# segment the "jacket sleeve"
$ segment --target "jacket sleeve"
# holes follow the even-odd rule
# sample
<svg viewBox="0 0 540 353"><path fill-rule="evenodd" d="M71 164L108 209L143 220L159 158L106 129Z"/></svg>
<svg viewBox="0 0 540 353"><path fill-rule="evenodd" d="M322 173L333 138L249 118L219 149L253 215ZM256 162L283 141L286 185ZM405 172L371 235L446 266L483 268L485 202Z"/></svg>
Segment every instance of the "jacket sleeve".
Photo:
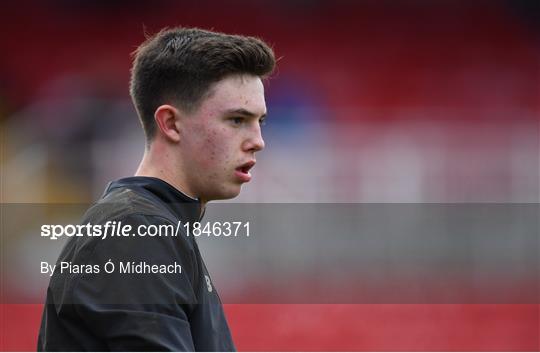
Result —
<svg viewBox="0 0 540 353"><path fill-rule="evenodd" d="M115 236L104 239L95 239L98 243L88 255L87 264L100 267L99 273L86 273L77 277L72 292L76 313L93 334L106 343L109 349L115 351L195 351L189 320L190 313L196 303L196 296L193 290L197 276L194 252L189 239L181 233L176 236L141 236L136 232L140 225L161 225L176 226L169 221L157 216L131 215L115 221L131 226L131 236ZM167 266L171 271L161 272L147 271L152 265ZM107 273L104 269L107 262L109 272L114 265L113 273ZM182 268L179 274L177 264Z"/></svg>

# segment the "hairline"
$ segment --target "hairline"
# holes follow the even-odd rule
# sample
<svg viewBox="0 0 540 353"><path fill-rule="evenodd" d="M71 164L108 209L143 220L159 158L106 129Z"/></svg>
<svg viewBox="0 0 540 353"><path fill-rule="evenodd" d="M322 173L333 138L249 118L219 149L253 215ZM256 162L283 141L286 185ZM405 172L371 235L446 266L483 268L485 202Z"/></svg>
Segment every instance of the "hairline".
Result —
<svg viewBox="0 0 540 353"><path fill-rule="evenodd" d="M197 101L193 105L188 108L183 104L176 99L173 98L175 108L179 109L184 113L188 115L193 115L197 114L199 110L205 101L213 97L216 92L216 86L221 82L227 79L232 77L236 77L240 78L244 82L244 77L249 77L258 78L264 84L264 77L249 73L250 72L238 72L236 73L229 73L225 75L219 79L210 83L209 87L206 90ZM232 112L240 109L236 108L226 110ZM266 113L262 115L262 116L266 116ZM155 134L152 138L152 141L155 136ZM251 113L246 110L244 109L246 112ZM255 116L258 114L252 114Z"/></svg>

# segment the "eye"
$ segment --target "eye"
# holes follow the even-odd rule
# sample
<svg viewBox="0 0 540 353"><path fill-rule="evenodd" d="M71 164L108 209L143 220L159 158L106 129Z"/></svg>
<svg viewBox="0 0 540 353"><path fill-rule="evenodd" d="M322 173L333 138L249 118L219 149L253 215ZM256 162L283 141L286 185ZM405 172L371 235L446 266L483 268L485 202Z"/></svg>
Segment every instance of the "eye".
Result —
<svg viewBox="0 0 540 353"><path fill-rule="evenodd" d="M261 117L259 120L259 125L261 126L265 126L266 124L266 117Z"/></svg>
<svg viewBox="0 0 540 353"><path fill-rule="evenodd" d="M245 118L241 117L234 117L230 119L233 123L235 125L241 125L243 122L244 124Z"/></svg>

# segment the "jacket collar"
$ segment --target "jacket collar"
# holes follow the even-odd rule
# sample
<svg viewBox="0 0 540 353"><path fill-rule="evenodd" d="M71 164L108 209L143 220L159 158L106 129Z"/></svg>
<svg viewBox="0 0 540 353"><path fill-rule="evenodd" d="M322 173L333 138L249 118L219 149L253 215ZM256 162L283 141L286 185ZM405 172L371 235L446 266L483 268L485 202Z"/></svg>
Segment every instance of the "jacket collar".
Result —
<svg viewBox="0 0 540 353"><path fill-rule="evenodd" d="M118 179L109 183L105 191L104 195L108 194L111 190L118 188L141 189L145 190L167 205L172 212L180 219L187 222L195 222L200 220L204 214L204 210L200 210L202 206L200 200L189 197L168 183L158 178L141 176L135 176Z"/></svg>

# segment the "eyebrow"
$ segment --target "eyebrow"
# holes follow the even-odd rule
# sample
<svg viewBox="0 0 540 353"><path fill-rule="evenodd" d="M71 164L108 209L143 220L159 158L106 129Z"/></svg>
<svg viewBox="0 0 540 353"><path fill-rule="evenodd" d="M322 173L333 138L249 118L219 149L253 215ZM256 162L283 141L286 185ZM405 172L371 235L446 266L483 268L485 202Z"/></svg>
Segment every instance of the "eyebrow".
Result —
<svg viewBox="0 0 540 353"><path fill-rule="evenodd" d="M227 110L224 112L226 115L233 114L242 115L248 117L256 117L260 116L256 114L243 108L240 108L236 109L231 109ZM267 114L266 112L259 117L265 117Z"/></svg>

